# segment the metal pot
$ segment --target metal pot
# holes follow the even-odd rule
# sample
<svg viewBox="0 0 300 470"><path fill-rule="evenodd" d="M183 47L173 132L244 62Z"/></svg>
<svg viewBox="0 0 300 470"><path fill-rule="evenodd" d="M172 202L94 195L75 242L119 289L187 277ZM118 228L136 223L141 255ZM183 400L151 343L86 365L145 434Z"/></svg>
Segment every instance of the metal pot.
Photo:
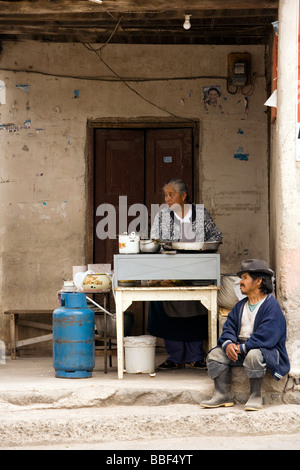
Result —
<svg viewBox="0 0 300 470"><path fill-rule="evenodd" d="M134 313L125 311L124 314L124 336L131 335L134 322ZM104 313L95 313L95 323L98 335L102 338L105 332L105 328ZM109 337L116 338L116 316L107 315L107 336Z"/></svg>
<svg viewBox="0 0 300 470"><path fill-rule="evenodd" d="M119 253L122 254L132 254L139 253L140 249L139 250L139 245L140 237L133 232L130 233L132 234L127 234L126 232L121 235L119 235Z"/></svg>
<svg viewBox="0 0 300 470"><path fill-rule="evenodd" d="M157 253L160 249L160 245L159 241L149 239L151 240L140 240L140 251L144 253Z"/></svg>

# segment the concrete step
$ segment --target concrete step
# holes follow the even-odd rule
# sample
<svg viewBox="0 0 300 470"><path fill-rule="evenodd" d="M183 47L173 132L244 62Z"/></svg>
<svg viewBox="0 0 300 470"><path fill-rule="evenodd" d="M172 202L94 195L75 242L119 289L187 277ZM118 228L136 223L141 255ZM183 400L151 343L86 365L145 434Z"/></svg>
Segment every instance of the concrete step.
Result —
<svg viewBox="0 0 300 470"><path fill-rule="evenodd" d="M117 379L117 371L114 364L105 375L103 371L103 358L97 358L92 378L86 379L59 379L55 377L51 358L19 358L14 361L7 359L6 364L0 366L0 447L4 448L54 445L61 444L105 443L138 441L145 442L163 440L166 436L170 439L191 438L213 436L226 438L233 429L235 436L289 435L293 433L300 433L300 406L296 404L283 404L281 390L286 384L278 385L271 377L267 377L264 392L266 405L258 412L244 412L243 404L248 396L248 384L243 370L233 370L233 391L238 404L231 408L205 409L200 407L201 400L211 397L214 387L206 371L185 369L158 373L153 377L147 374L125 374L122 380ZM279 389L267 390L272 380ZM160 362L165 358L156 358Z"/></svg>
<svg viewBox="0 0 300 470"><path fill-rule="evenodd" d="M134 440L148 442L152 440L197 438L213 436L217 437L233 435L234 437L253 436L281 435L285 436L297 433L300 440L300 407L296 405L286 405L268 406L257 412L246 412L241 404L231 408L205 409L201 408L197 405L189 405L177 404L156 407L150 406L127 406L92 408L32 410L22 410L8 413L1 409L0 434L0 447L4 448L49 445L70 445L76 443L110 443L114 442L129 443Z"/></svg>

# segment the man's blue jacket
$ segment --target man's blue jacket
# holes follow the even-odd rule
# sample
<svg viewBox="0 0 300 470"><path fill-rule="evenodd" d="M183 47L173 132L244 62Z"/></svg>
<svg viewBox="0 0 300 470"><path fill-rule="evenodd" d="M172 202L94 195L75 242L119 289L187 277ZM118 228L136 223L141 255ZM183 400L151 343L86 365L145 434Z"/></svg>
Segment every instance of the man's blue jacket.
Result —
<svg viewBox="0 0 300 470"><path fill-rule="evenodd" d="M290 371L290 364L285 344L286 342L286 321L278 302L270 293L267 297L260 307L258 311L255 319L253 331L249 338L240 347L242 354L245 355L252 349L260 349L266 362L266 365L275 379L279 380ZM248 298L245 298L237 303L231 311L223 327L222 333L218 341L218 346L225 349L229 342L239 343L238 339L241 326L241 320L244 306Z"/></svg>

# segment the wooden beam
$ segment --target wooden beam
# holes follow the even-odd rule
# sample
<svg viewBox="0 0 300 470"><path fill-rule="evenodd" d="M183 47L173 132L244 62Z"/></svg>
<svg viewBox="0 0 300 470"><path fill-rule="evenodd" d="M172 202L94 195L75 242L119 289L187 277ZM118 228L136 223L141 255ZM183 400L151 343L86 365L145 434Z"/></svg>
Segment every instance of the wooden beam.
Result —
<svg viewBox="0 0 300 470"><path fill-rule="evenodd" d="M51 324L46 324L38 322L27 320L18 320L18 325L25 326L38 329L44 330L53 331L53 328Z"/></svg>
<svg viewBox="0 0 300 470"><path fill-rule="evenodd" d="M22 340L16 342L16 347L20 347L24 346L38 343L46 341L52 340L53 336L52 334L46 334L48 335L44 335L33 338L30 338Z"/></svg>
<svg viewBox="0 0 300 470"><path fill-rule="evenodd" d="M34 40L58 42L106 42L121 18L118 27L110 41L112 43L131 43L181 44L230 42L237 43L245 41L263 43L266 37L272 29L271 24L278 16L278 0L251 0L244 2L233 0L177 0L173 2L166 0L145 1L141 0L103 0L102 4L96 4L87 0L37 0L33 2L28 0L14 1L0 0L0 40ZM192 28L187 33L182 27L184 12L192 14Z"/></svg>
<svg viewBox="0 0 300 470"><path fill-rule="evenodd" d="M5 16L9 16L13 14L33 14L37 15L44 14L63 13L68 14L87 12L92 13L102 12L121 13L153 13L169 11L191 12L197 10L216 10L220 9L227 10L274 9L278 8L279 0L251 0L244 2L237 0L203 0L199 1L187 0L176 0L176 2L171 2L168 0L149 0L145 1L129 0L104 0L102 4L98 4L85 0L58 0L49 2L48 0L39 0L32 2L27 0L19 1L2 1L0 3L0 12Z"/></svg>

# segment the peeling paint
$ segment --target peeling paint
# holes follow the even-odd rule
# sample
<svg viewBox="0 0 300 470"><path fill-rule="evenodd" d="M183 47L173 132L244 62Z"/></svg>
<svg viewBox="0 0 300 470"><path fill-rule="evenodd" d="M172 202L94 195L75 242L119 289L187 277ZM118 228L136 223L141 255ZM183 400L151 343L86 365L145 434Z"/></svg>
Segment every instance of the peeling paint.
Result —
<svg viewBox="0 0 300 470"><path fill-rule="evenodd" d="M234 158L237 159L238 159L242 161L248 161L249 157L249 154L243 152L243 148L241 147L239 147L234 154Z"/></svg>
<svg viewBox="0 0 300 470"><path fill-rule="evenodd" d="M16 88L21 89L24 91L29 92L29 85L27 84L18 84L17 83Z"/></svg>
<svg viewBox="0 0 300 470"><path fill-rule="evenodd" d="M67 201L64 201L64 202L60 204L60 205L57 209L58 214L62 217L65 218L67 217L67 214L65 210L65 207L67 203Z"/></svg>
<svg viewBox="0 0 300 470"><path fill-rule="evenodd" d="M0 81L0 104L6 104L6 89L5 82L1 80Z"/></svg>
<svg viewBox="0 0 300 470"><path fill-rule="evenodd" d="M0 124L0 130L6 129L9 133L13 133L18 131L21 129L27 129L31 128L31 120L29 119L23 123L23 126L18 126L15 124L14 123Z"/></svg>
<svg viewBox="0 0 300 470"><path fill-rule="evenodd" d="M246 248L241 251L243 252L238 252L238 256L244 256L242 257L248 256L249 252L247 248Z"/></svg>

